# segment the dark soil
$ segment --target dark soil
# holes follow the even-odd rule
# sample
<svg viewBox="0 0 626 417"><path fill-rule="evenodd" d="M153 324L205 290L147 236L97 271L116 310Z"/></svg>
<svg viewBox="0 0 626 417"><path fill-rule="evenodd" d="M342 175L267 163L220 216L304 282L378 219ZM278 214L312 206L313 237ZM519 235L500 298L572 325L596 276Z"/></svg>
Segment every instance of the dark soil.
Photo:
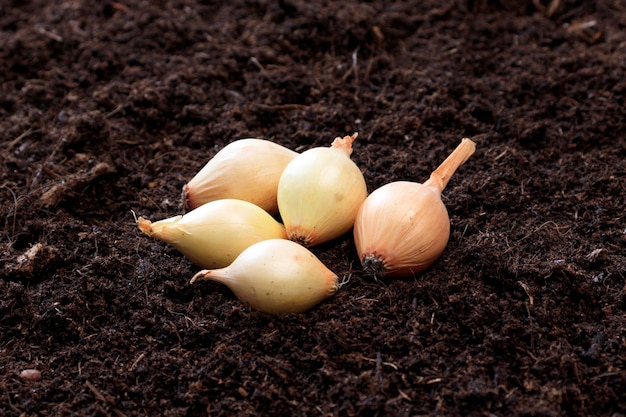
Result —
<svg viewBox="0 0 626 417"><path fill-rule="evenodd" d="M384 416L625 416L626 404L626 5L622 0L446 1L200 1L2 1L0 4L0 134L2 239L0 273L0 416ZM221 147L238 138L263 137L301 151L359 131L352 158L363 170L370 191L390 181L408 179L422 182L465 136L477 142L477 152L458 171L444 192L453 230L445 252L429 270L409 279L374 279L363 273L350 235L312 250L348 284L330 299L305 314L274 317L251 310L218 282L187 283L198 268L165 244L140 233L132 213L156 220L182 213L181 188ZM40 381L19 375L25 368L41 371Z"/></svg>

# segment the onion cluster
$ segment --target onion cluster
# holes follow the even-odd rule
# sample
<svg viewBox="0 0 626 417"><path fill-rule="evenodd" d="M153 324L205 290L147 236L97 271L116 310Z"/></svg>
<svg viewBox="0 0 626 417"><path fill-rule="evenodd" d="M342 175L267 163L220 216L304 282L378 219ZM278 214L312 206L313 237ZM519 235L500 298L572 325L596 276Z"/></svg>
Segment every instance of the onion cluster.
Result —
<svg viewBox="0 0 626 417"><path fill-rule="evenodd" d="M450 226L447 211L441 200L441 193L452 175L474 152L474 142L465 138L455 151L435 170L424 184L403 181L387 184L368 195L366 183L361 170L350 158L356 134L333 140L331 147L317 147L298 153L270 141L250 138L233 142L217 153L183 188L183 202L190 212L154 222L141 217L136 220L141 232L170 244L197 265L204 269L193 276L191 283L201 280L213 280L228 286L237 297L255 309L270 314L295 313L304 312L334 294L340 286L338 276L324 265L308 248L339 237L353 229L356 250L364 270L378 276L410 276L426 269L441 255L448 241Z"/></svg>

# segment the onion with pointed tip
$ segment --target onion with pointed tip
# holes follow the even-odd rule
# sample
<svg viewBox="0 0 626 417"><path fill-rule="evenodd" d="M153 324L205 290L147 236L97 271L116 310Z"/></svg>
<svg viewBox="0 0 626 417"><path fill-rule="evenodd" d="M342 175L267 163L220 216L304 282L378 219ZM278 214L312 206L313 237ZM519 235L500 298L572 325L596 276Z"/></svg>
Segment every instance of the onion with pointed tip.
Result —
<svg viewBox="0 0 626 417"><path fill-rule="evenodd" d="M219 151L183 188L183 200L187 208L193 209L211 201L228 198L244 200L257 205L271 214L278 213L276 193L279 179L285 167L298 153L276 143L264 139L248 138L232 142Z"/></svg>
<svg viewBox="0 0 626 417"><path fill-rule="evenodd" d="M475 142L464 138L461 143L433 173L425 183L421 183L402 181L389 183L371 193L360 208L354 226L354 237L358 255L365 270L377 276L387 276L396 277L409 276L425 270L437 260L447 245L450 231L450 224L447 210L441 199L441 194L454 172L475 152Z"/></svg>
<svg viewBox="0 0 626 417"><path fill-rule="evenodd" d="M237 297L259 311L271 314L300 313L310 309L335 293L339 287L337 275L329 269L310 251L297 243L284 239L271 239L254 244L242 252L231 265L224 268L200 271L191 279L191 283L201 280L211 280L219 282L230 288Z"/></svg>
<svg viewBox="0 0 626 417"><path fill-rule="evenodd" d="M136 220L140 229L147 235L164 241L175 248L197 265L204 268L220 268L228 265L244 250L253 244L264 240L276 238L286 238L286 233L283 225L278 222L269 214L258 206L242 200L232 199L222 199L207 203L187 213L158 221L154 223L142 217Z"/></svg>

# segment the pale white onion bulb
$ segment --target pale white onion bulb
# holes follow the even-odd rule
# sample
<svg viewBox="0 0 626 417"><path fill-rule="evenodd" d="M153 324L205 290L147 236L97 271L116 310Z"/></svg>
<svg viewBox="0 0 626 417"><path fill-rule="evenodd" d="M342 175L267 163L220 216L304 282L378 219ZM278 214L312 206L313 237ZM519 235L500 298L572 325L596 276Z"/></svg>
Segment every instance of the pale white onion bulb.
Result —
<svg viewBox="0 0 626 417"><path fill-rule="evenodd" d="M183 200L187 208L194 209L207 202L225 198L245 200L257 205L271 214L278 213L276 194L279 179L286 165L298 154L290 149L268 140L253 138L247 138L232 142L219 151L183 188Z"/></svg>
<svg viewBox="0 0 626 417"><path fill-rule="evenodd" d="M330 147L319 147L307 150L296 157L286 166L279 180L277 195L279 211L289 238L305 246L313 246L336 238L349 231L353 226L357 211L367 195L367 187L363 176L359 168L350 158L352 143L358 135L356 134L335 139Z"/></svg>
<svg viewBox="0 0 626 417"><path fill-rule="evenodd" d="M191 279L191 283L205 279L219 282L229 287L237 297L259 311L272 314L293 313L301 313L311 308L335 293L339 287L337 275L329 269L309 250L292 241L283 239L271 239L254 244L242 252L231 265L224 268L200 271Z"/></svg>
<svg viewBox="0 0 626 417"><path fill-rule="evenodd" d="M365 270L379 277L387 276L396 277L411 276L426 269L437 260L447 245L450 232L450 224L447 210L441 199L441 193L456 170L475 152L475 142L464 138L461 143L443 163L435 170L424 184L404 181L389 183L372 192L361 206L354 225L354 236L357 253Z"/></svg>
<svg viewBox="0 0 626 417"><path fill-rule="evenodd" d="M209 202L187 213L158 221L153 223L142 217L137 220L138 226L146 235L162 240L175 248L197 265L204 268L219 268L228 265L244 250L253 244L264 240L276 238L286 238L286 233L283 225L277 221L269 214L259 207L246 201L234 199L223 199Z"/></svg>

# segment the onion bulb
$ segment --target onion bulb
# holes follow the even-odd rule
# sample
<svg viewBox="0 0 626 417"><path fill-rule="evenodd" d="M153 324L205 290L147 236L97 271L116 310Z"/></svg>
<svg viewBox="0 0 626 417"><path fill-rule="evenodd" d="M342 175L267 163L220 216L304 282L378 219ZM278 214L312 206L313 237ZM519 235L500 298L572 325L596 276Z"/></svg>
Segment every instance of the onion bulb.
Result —
<svg viewBox="0 0 626 417"><path fill-rule="evenodd" d="M450 231L450 224L447 210L441 199L441 194L454 172L475 152L475 142L464 138L461 143L431 175L424 184L402 181L389 183L371 193L360 208L354 226L354 237L358 256L365 270L375 276L385 276L396 277L409 276L424 270L434 263L446 247Z"/></svg>
<svg viewBox="0 0 626 417"><path fill-rule="evenodd" d="M175 248L197 265L203 268L220 268L228 265L244 250L251 245L260 241L275 238L286 238L286 233L283 225L278 222L269 214L258 206L242 200L232 199L222 199L207 203L185 214L158 221L153 223L143 217L137 218L138 228L147 235L162 240Z"/></svg>
<svg viewBox="0 0 626 417"><path fill-rule="evenodd" d="M229 144L219 151L183 188L183 200L186 207L193 209L198 207L207 202L227 198L244 200L257 205L271 214L278 213L276 193L278 182L284 168L298 153L278 144L264 139L249 138L235 141Z"/></svg>
<svg viewBox="0 0 626 417"><path fill-rule="evenodd" d="M232 264L224 268L199 271L191 280L192 284L199 280L211 280L219 282L229 287L237 297L254 309L270 314L293 313L304 312L334 294L339 287L337 275L330 270L310 251L297 243L284 239L271 239L254 244L243 251Z"/></svg>
<svg viewBox="0 0 626 417"><path fill-rule="evenodd" d="M364 178L359 168L350 158L352 151L352 142L357 138L356 134L335 139L330 147L320 147L309 149L295 157L285 168L279 180L277 193L278 207L289 238L305 246L313 246L333 239L349 231L353 226L358 208L368 195Z"/></svg>

